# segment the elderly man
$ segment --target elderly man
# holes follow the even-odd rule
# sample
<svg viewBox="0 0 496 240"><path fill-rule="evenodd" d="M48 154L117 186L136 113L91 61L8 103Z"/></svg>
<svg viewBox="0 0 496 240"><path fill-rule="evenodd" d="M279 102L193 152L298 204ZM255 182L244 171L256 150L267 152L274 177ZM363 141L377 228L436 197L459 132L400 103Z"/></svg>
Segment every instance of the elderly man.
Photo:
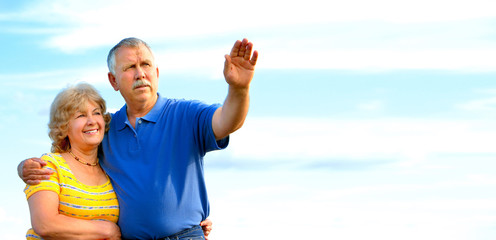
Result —
<svg viewBox="0 0 496 240"><path fill-rule="evenodd" d="M249 105L249 89L258 56L257 50L252 52L253 44L246 39L236 41L229 55L225 55L224 77L230 87L223 105L208 105L198 101L190 101L166 98L158 93L159 70L150 47L142 40L128 37L120 42L110 50L107 61L109 69L108 78L113 88L121 93L126 103L120 110L113 114L110 129L102 143L103 155L101 165L111 179L118 197L120 206L119 225L124 239L184 239L191 237L203 236L202 228L198 224L209 216L209 206L203 172L203 157L207 152L227 147L230 134L242 126L247 114ZM38 168L43 164L37 159L27 159L24 164L20 164L19 173L25 182L33 185L49 172Z"/></svg>

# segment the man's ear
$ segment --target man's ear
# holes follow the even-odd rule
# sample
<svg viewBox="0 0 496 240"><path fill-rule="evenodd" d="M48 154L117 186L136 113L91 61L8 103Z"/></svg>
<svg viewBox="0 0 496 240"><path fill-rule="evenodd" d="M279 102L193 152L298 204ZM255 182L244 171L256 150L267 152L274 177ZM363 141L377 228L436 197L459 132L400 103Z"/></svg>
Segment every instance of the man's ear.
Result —
<svg viewBox="0 0 496 240"><path fill-rule="evenodd" d="M119 91L119 89L115 76L110 72L108 72L108 77L110 84L111 84L115 91Z"/></svg>

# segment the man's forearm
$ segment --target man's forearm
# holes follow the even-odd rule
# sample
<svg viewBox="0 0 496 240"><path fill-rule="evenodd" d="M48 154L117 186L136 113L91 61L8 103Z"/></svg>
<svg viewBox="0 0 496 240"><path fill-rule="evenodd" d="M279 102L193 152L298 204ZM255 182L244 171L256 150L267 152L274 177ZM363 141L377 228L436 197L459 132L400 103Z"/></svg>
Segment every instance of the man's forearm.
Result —
<svg viewBox="0 0 496 240"><path fill-rule="evenodd" d="M228 136L228 135L237 130L242 126L246 118L248 112L249 106L249 88L237 89L229 86L229 91L225 101L223 105L214 115L213 123L214 133L217 139L221 139Z"/></svg>

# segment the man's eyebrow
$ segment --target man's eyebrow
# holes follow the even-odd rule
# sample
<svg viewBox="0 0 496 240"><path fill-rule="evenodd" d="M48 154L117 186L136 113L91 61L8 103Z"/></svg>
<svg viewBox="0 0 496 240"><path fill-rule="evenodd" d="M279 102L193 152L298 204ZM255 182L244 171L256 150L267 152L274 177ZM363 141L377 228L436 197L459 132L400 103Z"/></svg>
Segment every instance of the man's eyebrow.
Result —
<svg viewBox="0 0 496 240"><path fill-rule="evenodd" d="M125 69L130 67L135 66L135 63L126 63L128 64L124 64L121 66Z"/></svg>

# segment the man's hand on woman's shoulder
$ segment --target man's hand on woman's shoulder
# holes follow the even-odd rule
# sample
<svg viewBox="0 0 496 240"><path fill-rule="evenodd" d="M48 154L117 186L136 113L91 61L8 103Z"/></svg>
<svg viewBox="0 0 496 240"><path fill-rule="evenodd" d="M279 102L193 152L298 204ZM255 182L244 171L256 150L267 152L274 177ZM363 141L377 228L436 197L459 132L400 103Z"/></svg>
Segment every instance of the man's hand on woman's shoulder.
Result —
<svg viewBox="0 0 496 240"><path fill-rule="evenodd" d="M50 170L42 167L46 166L46 162L45 162L39 158L30 158L23 161L19 164L17 169L18 171L18 175L26 184L31 185L35 185L40 184L41 180L45 180L49 179L51 174L54 172Z"/></svg>

